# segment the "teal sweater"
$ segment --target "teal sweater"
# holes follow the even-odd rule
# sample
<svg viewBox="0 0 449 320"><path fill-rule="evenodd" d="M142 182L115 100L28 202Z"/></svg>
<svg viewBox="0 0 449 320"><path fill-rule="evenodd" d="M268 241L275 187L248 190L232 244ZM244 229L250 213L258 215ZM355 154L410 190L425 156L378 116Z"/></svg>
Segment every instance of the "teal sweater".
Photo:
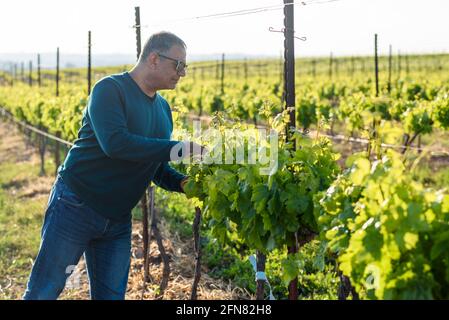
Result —
<svg viewBox="0 0 449 320"><path fill-rule="evenodd" d="M127 72L105 77L94 86L87 107L83 113L82 126L78 134L78 138L69 152L64 163L59 169L59 173L67 186L83 200L86 204L105 218L117 221L124 221L131 218L131 210L136 205L151 181L166 190L181 192L180 183L185 176L177 172L168 164L171 148L179 142L170 140L173 128L171 111L167 101L158 94L152 98L145 94Z"/></svg>

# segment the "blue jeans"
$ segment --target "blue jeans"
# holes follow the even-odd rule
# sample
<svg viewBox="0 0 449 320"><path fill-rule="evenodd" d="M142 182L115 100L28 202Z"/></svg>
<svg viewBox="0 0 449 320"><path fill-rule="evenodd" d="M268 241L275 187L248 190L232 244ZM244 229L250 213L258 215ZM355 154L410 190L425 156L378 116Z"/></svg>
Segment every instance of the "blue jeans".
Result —
<svg viewBox="0 0 449 320"><path fill-rule="evenodd" d="M41 243L38 255L32 269L31 273L23 299L28 300L42 299L46 300L57 299L64 288L68 277L84 253L88 274L91 299L110 300L124 299L126 290L130 265L131 247L131 221L123 222L114 222L103 217L91 209L75 194L65 185L61 177L58 177L53 185L48 202L41 234Z"/></svg>

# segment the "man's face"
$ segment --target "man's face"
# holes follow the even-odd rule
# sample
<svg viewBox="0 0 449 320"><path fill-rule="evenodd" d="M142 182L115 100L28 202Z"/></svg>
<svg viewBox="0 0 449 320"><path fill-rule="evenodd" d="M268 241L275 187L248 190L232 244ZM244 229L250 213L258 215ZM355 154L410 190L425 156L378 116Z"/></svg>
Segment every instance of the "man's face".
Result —
<svg viewBox="0 0 449 320"><path fill-rule="evenodd" d="M183 47L175 45L171 49L164 53L158 56L158 60L157 69L159 89L175 89L176 86L180 78L186 75L185 69L181 69L177 70L177 62L174 60L181 61L185 64L186 62L186 51Z"/></svg>

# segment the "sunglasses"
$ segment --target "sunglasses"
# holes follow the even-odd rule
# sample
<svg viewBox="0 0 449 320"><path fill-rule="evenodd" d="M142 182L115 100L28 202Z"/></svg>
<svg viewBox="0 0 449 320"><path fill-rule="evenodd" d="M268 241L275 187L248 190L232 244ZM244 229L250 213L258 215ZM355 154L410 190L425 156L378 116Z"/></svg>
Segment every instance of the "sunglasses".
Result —
<svg viewBox="0 0 449 320"><path fill-rule="evenodd" d="M176 62L176 70L178 74L181 73L187 69L188 65L183 61L172 58L159 53L158 54L159 56L168 60L170 60Z"/></svg>

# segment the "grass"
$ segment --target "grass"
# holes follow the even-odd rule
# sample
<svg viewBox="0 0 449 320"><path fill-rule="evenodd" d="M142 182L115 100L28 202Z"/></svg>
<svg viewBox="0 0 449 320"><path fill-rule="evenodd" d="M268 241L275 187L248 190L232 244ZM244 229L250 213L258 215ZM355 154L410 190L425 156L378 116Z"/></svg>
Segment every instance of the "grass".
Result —
<svg viewBox="0 0 449 320"><path fill-rule="evenodd" d="M38 167L25 163L1 163L0 168L0 278L0 299L20 299L25 287L34 258L39 247L40 239L40 231L47 199L43 197L27 199L27 201L17 201L17 197L13 194L15 186L24 181L31 182L38 178ZM50 163L47 169L51 172Z"/></svg>
<svg viewBox="0 0 449 320"><path fill-rule="evenodd" d="M160 216L163 216L168 224L168 227L179 234L181 238L188 239L192 239L193 235L192 226L195 214L195 208L191 201L186 198L185 195L177 193L171 193L158 188L157 189L155 203L161 212Z"/></svg>

